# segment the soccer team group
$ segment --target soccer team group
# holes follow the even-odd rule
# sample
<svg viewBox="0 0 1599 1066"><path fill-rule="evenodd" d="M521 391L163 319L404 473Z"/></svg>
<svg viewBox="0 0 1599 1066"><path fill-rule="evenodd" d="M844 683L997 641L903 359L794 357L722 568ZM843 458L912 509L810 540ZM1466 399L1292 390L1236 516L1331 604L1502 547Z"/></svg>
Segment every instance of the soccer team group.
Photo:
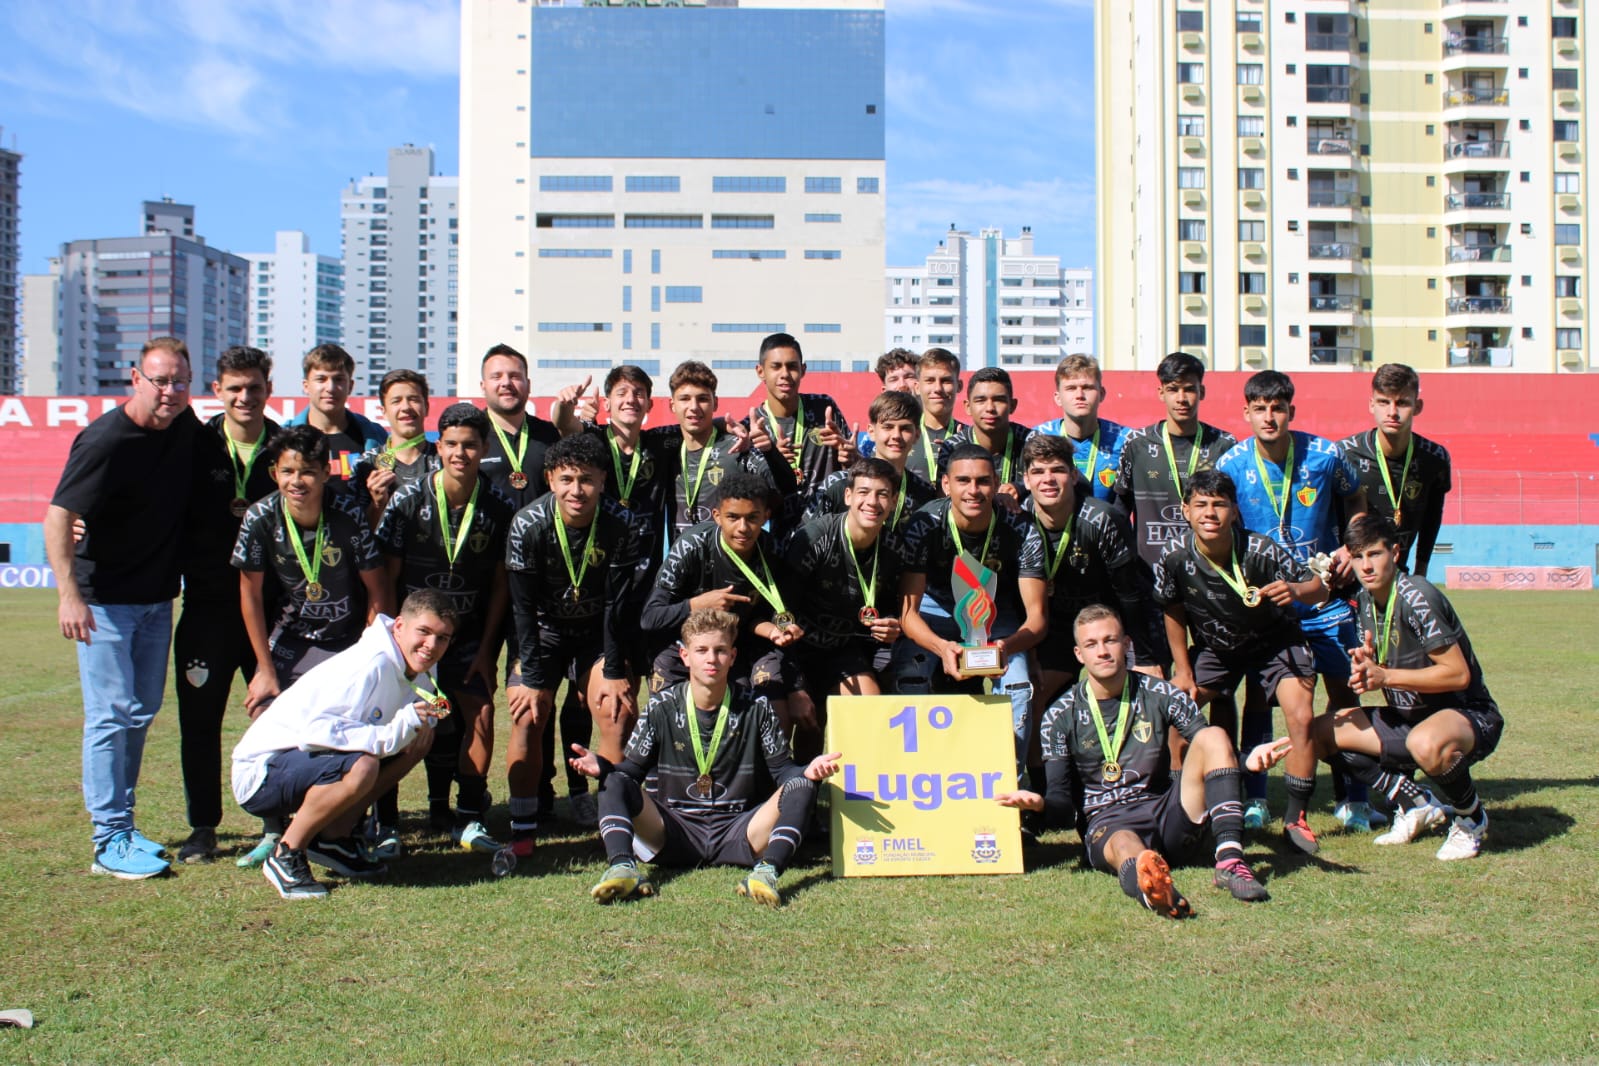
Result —
<svg viewBox="0 0 1599 1066"><path fill-rule="evenodd" d="M455 402L430 419L427 380L409 369L389 372L379 389L386 429L347 408L354 362L334 344L304 357L305 411L282 428L266 417L271 361L255 348L229 348L211 385L224 410L203 425L188 407L195 384L183 342L161 337L144 346L130 399L78 435L45 520L64 636L77 642L85 709L83 783L98 871L133 880L169 871L165 848L134 825L134 793L146 734L174 663L188 822L179 862L211 861L221 820L221 725L235 674L245 677L250 725L232 753L232 792L263 832L240 866L259 866L285 899L325 896L311 863L348 879L378 876L402 854L397 783L422 764L431 826L505 874L531 859L564 770L568 820L598 829L610 866L591 893L602 903L654 892L641 864L742 866L739 894L776 906L779 877L815 823L818 788L841 758L822 749L828 695L996 691L1011 701L1018 780L999 802L1020 809L1024 832L1075 826L1092 866L1117 876L1128 896L1171 918L1191 913L1170 867L1213 861L1215 886L1246 902L1268 898L1244 857L1244 832L1268 827L1266 771L1284 765L1284 846L1316 852L1310 809L1319 762L1330 766L1337 821L1393 845L1445 828L1438 859L1475 857L1488 827L1469 769L1496 747L1503 723L1455 610L1424 576L1451 483L1447 451L1412 431L1422 404L1414 370L1386 364L1372 378L1373 428L1337 443L1294 428L1294 383L1274 370L1247 380L1244 441L1200 420L1204 366L1188 354L1170 354L1153 375L1166 418L1136 430L1098 416L1105 392L1094 360L1070 355L1054 373L1060 417L1032 429L1015 423L1012 379L998 367L969 374L947 350L887 352L864 431L830 397L800 391L806 368L798 340L780 332L761 342L758 371L765 395L743 418L718 416L717 377L701 362L682 362L668 380L672 424L646 428L656 384L635 365L561 392L546 421L530 413L527 359L501 344L482 358L484 408ZM990 633L1004 673L990 679L963 674L954 569L963 556L998 575ZM509 838L489 833L496 691L504 683ZM1273 740L1271 707L1281 707L1287 735Z"/></svg>

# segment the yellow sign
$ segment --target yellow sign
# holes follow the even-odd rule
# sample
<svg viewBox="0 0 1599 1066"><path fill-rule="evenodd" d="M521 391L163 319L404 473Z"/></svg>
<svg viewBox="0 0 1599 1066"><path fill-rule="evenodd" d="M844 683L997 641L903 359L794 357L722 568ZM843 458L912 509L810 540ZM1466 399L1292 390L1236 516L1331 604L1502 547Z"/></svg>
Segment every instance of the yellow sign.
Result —
<svg viewBox="0 0 1599 1066"><path fill-rule="evenodd" d="M994 797L1017 787L1010 701L1002 696L928 696L829 697L827 749L845 755L839 772L828 780L831 809L833 870L840 877L1023 873L1018 811L998 806Z"/></svg>

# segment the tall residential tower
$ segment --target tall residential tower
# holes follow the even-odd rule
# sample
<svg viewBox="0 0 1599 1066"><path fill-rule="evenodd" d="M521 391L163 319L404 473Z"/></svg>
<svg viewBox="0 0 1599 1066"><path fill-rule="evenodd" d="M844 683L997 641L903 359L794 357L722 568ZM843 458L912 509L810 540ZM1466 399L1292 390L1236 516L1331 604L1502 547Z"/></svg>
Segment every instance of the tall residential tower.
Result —
<svg viewBox="0 0 1599 1066"><path fill-rule="evenodd" d="M17 394L20 385L18 312L21 293L19 285L20 238L19 234L20 184L20 154L0 147L0 395Z"/></svg>
<svg viewBox="0 0 1599 1066"><path fill-rule="evenodd" d="M339 259L312 253L308 236L300 231L277 231L272 252L240 253L250 264L248 330L249 344L266 352L273 360L272 385L277 396L299 395L302 387L302 358L318 344L342 341L341 320L343 289L343 266Z"/></svg>

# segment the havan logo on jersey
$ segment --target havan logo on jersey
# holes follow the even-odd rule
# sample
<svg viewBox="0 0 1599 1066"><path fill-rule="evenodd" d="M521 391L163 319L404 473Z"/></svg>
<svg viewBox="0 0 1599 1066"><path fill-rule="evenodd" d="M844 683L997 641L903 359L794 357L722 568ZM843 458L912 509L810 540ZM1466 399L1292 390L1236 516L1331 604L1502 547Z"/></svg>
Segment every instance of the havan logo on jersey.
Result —
<svg viewBox="0 0 1599 1066"><path fill-rule="evenodd" d="M1426 599L1424 592L1419 587L1401 580L1400 597L1408 609L1410 627L1424 642L1436 637L1442 633L1441 623Z"/></svg>

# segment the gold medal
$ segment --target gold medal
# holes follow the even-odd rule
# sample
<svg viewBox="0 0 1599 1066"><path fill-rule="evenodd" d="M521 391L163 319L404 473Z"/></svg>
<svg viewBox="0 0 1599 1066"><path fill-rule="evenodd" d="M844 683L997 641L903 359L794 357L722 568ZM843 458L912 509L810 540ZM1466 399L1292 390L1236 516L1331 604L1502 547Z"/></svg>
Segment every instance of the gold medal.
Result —
<svg viewBox="0 0 1599 1066"><path fill-rule="evenodd" d="M878 612L871 606L863 606L857 614L862 625L868 628L874 624L878 618Z"/></svg>
<svg viewBox="0 0 1599 1066"><path fill-rule="evenodd" d="M1395 506L1393 520L1396 527L1402 525L1402 508Z"/></svg>
<svg viewBox="0 0 1599 1066"><path fill-rule="evenodd" d="M1262 594L1260 588L1251 584L1245 588L1242 598L1243 603L1246 607L1253 608L1259 606L1262 601Z"/></svg>
<svg viewBox="0 0 1599 1066"><path fill-rule="evenodd" d="M713 780L708 771L699 775L696 781L696 787L704 798L708 799L712 798L712 794Z"/></svg>
<svg viewBox="0 0 1599 1066"><path fill-rule="evenodd" d="M240 518L244 517L250 506L250 501L243 498L234 498L230 504L230 510L233 516Z"/></svg>
<svg viewBox="0 0 1599 1066"><path fill-rule="evenodd" d="M529 485L529 480L526 474L519 470L512 472L509 476L509 482L512 487L519 491L524 489Z"/></svg>
<svg viewBox="0 0 1599 1066"><path fill-rule="evenodd" d="M625 509L630 509L631 505L629 500L625 498L622 498L617 500L621 507Z"/></svg>
<svg viewBox="0 0 1599 1066"><path fill-rule="evenodd" d="M1117 760L1111 759L1106 759L1102 765L1102 777L1106 783L1114 783L1118 781L1122 775L1122 768Z"/></svg>
<svg viewBox="0 0 1599 1066"><path fill-rule="evenodd" d="M325 587L318 582L313 581L307 583L305 590L305 595L308 602L319 602L326 598L327 594Z"/></svg>
<svg viewBox="0 0 1599 1066"><path fill-rule="evenodd" d="M772 620L773 624L780 629L787 629L795 624L795 615L786 611L775 614Z"/></svg>
<svg viewBox="0 0 1599 1066"><path fill-rule="evenodd" d="M571 603L575 604L579 602L581 597L581 592L580 588L574 586L569 589L567 597Z"/></svg>
<svg viewBox="0 0 1599 1066"><path fill-rule="evenodd" d="M397 461L395 456L389 452L382 452L376 457L375 462L376 466L385 470L392 470L396 465Z"/></svg>
<svg viewBox="0 0 1599 1066"><path fill-rule="evenodd" d="M1055 591L1055 582L1052 580L1046 582L1046 598L1053 598Z"/></svg>

